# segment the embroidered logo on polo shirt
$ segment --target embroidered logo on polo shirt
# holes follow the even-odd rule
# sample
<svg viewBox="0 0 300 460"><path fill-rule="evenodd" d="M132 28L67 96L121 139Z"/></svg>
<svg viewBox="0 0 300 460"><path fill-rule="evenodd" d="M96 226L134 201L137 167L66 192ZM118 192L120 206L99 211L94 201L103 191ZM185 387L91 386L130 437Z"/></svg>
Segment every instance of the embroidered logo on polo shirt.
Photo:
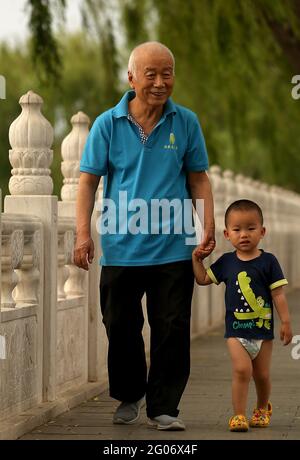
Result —
<svg viewBox="0 0 300 460"><path fill-rule="evenodd" d="M176 150L179 148L175 145L176 139L174 133L171 132L169 138L169 144L164 145L164 149L169 149Z"/></svg>

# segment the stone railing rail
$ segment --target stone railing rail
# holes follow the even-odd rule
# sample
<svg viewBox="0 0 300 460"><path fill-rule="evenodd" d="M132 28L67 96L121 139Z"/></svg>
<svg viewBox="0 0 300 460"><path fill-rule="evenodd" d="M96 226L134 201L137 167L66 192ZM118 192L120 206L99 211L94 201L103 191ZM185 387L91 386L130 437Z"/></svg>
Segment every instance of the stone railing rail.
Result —
<svg viewBox="0 0 300 460"><path fill-rule="evenodd" d="M12 167L12 173L9 183L10 194L4 199L4 211L0 216L1 253L0 263L1 289L0 336L0 439L15 438L82 401L99 393L107 384L106 362L107 342L99 307L100 251L96 224L99 214L95 209L92 218L92 234L95 244L95 259L88 272L78 269L73 263L73 252L75 237L75 206L79 175L79 162L89 130L89 118L81 111L71 118L72 129L61 146L63 183L60 200L52 195L53 185L51 175L53 128L41 113L42 98L30 91L20 99L21 113L10 127L9 138L11 146L9 157ZM264 242L264 249L275 252L289 281L289 289L299 287L300 281L300 196L293 192L259 182L228 170L223 171L216 165L210 167L209 174L214 192L217 248L207 261L207 265L225 251L232 250L223 236L224 212L229 203L238 198L252 199L260 204L264 212L267 233ZM192 333L195 337L223 323L224 315L224 289L213 285L208 287L195 286L192 308ZM149 329L146 323L144 330L146 347L149 351ZM97 197L101 201L102 187L101 181ZM145 298L142 305L145 311Z"/></svg>

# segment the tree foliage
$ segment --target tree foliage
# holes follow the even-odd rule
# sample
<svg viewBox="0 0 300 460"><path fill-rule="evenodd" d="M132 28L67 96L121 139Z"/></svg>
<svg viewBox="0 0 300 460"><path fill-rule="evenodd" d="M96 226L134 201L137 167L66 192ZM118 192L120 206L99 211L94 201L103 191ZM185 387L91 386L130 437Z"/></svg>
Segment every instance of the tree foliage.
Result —
<svg viewBox="0 0 300 460"><path fill-rule="evenodd" d="M300 166L298 131L300 104L291 98L291 78L300 62L293 61L274 32L274 24L282 31L286 31L300 53L300 16L295 8L297 1L275 2L267 0L212 0L191 0L184 2L177 0L153 0L153 5L158 10L157 37L172 49L176 57L176 87L174 97L197 112L203 125L211 161L262 180L300 190L300 183L297 171Z"/></svg>
<svg viewBox="0 0 300 460"><path fill-rule="evenodd" d="M66 0L28 0L29 14L29 25L32 37L31 46L31 50L32 58L39 76L40 80L45 82L50 79L53 79L57 82L60 78L62 62L58 44L53 33L53 19L52 10L55 8L63 12L66 5Z"/></svg>
<svg viewBox="0 0 300 460"><path fill-rule="evenodd" d="M59 87L53 84L46 86L39 79L36 73L35 68L30 58L29 44L17 49L11 48L4 44L0 45L0 73L6 76L7 88L6 100L0 102L0 185L3 195L8 194L8 183L11 168L8 157L9 145L8 137L9 125L19 116L21 108L18 103L20 96L32 89L44 98L43 113L55 129L54 156L52 166L52 175L54 182L54 193L59 195L62 184L62 178L60 170L61 159L60 148L63 137L71 130L70 119L77 111L81 110L87 113L92 122L98 114L108 109L111 105L111 100L108 99L105 81L106 77L104 70L105 65L98 49L98 42L84 33L79 33L58 38L64 50L64 65L62 69L61 78ZM20 69L22 69L22 78L20 78ZM120 92L115 97L120 98Z"/></svg>

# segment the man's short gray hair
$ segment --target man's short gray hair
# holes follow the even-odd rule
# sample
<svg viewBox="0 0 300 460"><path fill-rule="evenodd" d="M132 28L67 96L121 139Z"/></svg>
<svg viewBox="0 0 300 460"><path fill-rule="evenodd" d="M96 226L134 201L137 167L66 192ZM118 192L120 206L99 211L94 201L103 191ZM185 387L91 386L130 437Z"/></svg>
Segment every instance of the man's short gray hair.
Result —
<svg viewBox="0 0 300 460"><path fill-rule="evenodd" d="M173 54L169 48L163 44L157 41L149 41L141 44L135 47L132 51L129 58L128 65L128 72L130 72L136 79L136 71L137 69L136 58L137 50L138 52L141 48L152 47L156 47L167 52L170 56L172 60L173 64L173 75L175 75L175 59Z"/></svg>

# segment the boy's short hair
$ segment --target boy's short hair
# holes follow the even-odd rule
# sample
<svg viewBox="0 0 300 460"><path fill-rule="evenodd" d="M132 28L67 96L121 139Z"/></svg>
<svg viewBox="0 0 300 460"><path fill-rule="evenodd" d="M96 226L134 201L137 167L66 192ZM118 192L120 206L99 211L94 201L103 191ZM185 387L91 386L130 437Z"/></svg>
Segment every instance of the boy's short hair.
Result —
<svg viewBox="0 0 300 460"><path fill-rule="evenodd" d="M258 214L260 221L261 225L263 225L263 214L261 209L259 205L256 203L250 200L244 199L240 199L230 204L225 213L225 227L227 227L228 219L230 212L235 211L250 211L255 210Z"/></svg>

